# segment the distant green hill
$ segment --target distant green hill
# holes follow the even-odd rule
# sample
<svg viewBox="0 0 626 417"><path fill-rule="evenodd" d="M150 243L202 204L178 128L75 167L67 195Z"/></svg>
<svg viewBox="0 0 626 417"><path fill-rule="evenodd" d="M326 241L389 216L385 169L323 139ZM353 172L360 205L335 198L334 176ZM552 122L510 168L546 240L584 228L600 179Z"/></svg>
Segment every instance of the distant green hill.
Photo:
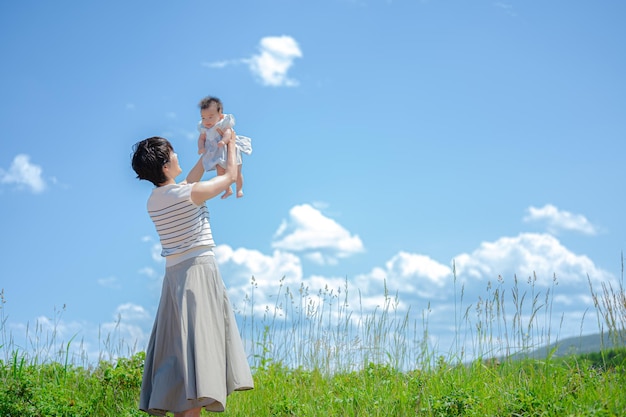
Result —
<svg viewBox="0 0 626 417"><path fill-rule="evenodd" d="M553 351L553 357L562 357L570 355L574 355L598 352L607 349L618 347L626 347L626 331L620 333L604 334L599 333L585 336L577 336L563 339L544 347L528 352L520 352L511 356L515 359L521 358L544 359Z"/></svg>

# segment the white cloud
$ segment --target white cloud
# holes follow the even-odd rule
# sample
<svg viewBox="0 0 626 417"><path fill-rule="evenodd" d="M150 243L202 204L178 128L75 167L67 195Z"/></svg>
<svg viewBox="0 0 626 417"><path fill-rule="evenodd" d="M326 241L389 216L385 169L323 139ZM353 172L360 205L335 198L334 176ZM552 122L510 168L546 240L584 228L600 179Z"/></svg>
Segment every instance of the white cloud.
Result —
<svg viewBox="0 0 626 417"><path fill-rule="evenodd" d="M302 267L300 258L290 253L276 250L269 256L255 250L240 248L234 250L227 245L218 245L214 251L221 275L228 289L229 295L236 311L243 311L246 316L252 313L246 309L253 309L254 314L263 315L268 307L276 304L276 299L271 299L277 296L282 286L287 286L293 289L303 283ZM249 304L254 299L253 305Z"/></svg>
<svg viewBox="0 0 626 417"><path fill-rule="evenodd" d="M615 277L610 273L598 267L587 256L573 253L552 235L544 234L523 233L515 237L503 237L493 242L484 242L470 254L464 253L455 257L456 273L461 284L465 286L466 292L476 296L484 293L488 282L494 283L501 279L507 288L512 288L515 284L515 278L521 283L528 283L538 291L547 291L556 284L561 295L570 296L589 293L589 280L593 284L604 282L616 284Z"/></svg>
<svg viewBox="0 0 626 417"><path fill-rule="evenodd" d="M358 288L366 300L384 292L384 284L391 293L398 292L403 305L423 308L427 303L432 310L430 320L431 330L434 335L451 323L450 312L456 311L461 317L470 305L477 306L478 299L489 297L489 287L499 287L510 315L516 312L512 297L514 290L526 298L526 305L519 308L528 314L533 307L531 295L539 296L538 303L534 307L545 303L545 296L553 296L553 309L549 313L544 305L539 316L552 315L546 319L546 326L554 326L552 330L562 330L568 336L577 335L584 327L585 331L595 331L593 320L586 321L584 326L576 317L585 317L585 313L594 309L589 281L598 292L602 283L612 285L615 289L619 284L612 274L600 268L585 255L573 253L552 235L524 233L514 237L503 237L492 242L484 242L473 252L460 254L454 258L456 270L456 285L451 269L423 255L400 252L387 261L384 268L374 268L371 272L352 279L349 284ZM565 318L562 329L559 321L563 314Z"/></svg>
<svg viewBox="0 0 626 417"><path fill-rule="evenodd" d="M97 280L97 282L100 286L113 289L119 289L120 287L119 281L116 277L112 276L109 277L101 278Z"/></svg>
<svg viewBox="0 0 626 417"><path fill-rule="evenodd" d="M486 328L494 332L493 347L519 348L519 337L526 337L520 332L532 332L532 343L538 346L546 342L546 338L559 338L598 331L589 283L598 291L602 283L617 286L618 282L612 274L598 267L585 255L572 252L551 234L526 233L482 243L474 250L454 257L454 273L451 260L442 263L423 254L400 251L379 266L357 276L343 277L304 274L301 259L312 258L322 262L328 257L338 261L340 252L347 256L364 249L359 238L309 204L294 206L276 232L273 253L268 255L256 250L221 245L215 248L215 255L235 310L248 320L253 314L259 324L266 320L293 320L300 323L303 313L316 321L322 316L326 319L348 320L355 326L376 318L386 320L407 318L418 337L428 334L428 342L441 352L461 346L469 353L474 347L477 326L495 326ZM380 315L390 306L389 316ZM494 299L496 294L503 298Z"/></svg>
<svg viewBox="0 0 626 417"><path fill-rule="evenodd" d="M412 254L402 251L393 257L386 265L389 271L395 271L395 274L401 276L420 276L426 278L431 282L439 287L443 285L443 280L451 275L451 269L447 266L443 265L424 255L416 254Z"/></svg>
<svg viewBox="0 0 626 417"><path fill-rule="evenodd" d="M214 250L218 265L229 263L231 268L228 278L230 285L249 285L252 275L259 281L275 281L284 277L290 282L300 282L302 278L302 266L299 258L293 254L276 250L270 256L262 254L260 251L241 248L234 250L229 245L219 245Z"/></svg>
<svg viewBox="0 0 626 417"><path fill-rule="evenodd" d="M560 210L553 205L548 204L540 208L531 206L527 209L528 213L524 218L525 222L543 221L547 223L548 229L551 233L556 233L560 230L566 230L577 231L589 235L595 235L597 231L596 227L589 222L584 215L577 215L566 211Z"/></svg>
<svg viewBox="0 0 626 417"><path fill-rule="evenodd" d="M363 251L363 244L358 235L353 235L334 220L323 215L320 211L308 204L304 204L293 207L290 211L288 220L284 220L275 234L272 247L277 249L294 252L303 252L304 256L311 255L310 259L325 263L333 264L337 258L344 258Z"/></svg>
<svg viewBox="0 0 626 417"><path fill-rule="evenodd" d="M223 68L229 65L238 63L240 61L231 61L225 60L223 61L218 61L207 63L203 63L204 66L211 68Z"/></svg>
<svg viewBox="0 0 626 417"><path fill-rule="evenodd" d="M484 242L472 252L460 254L454 258L456 283L451 264L444 264L423 254L400 251L379 267L373 268L370 272L347 278L347 283L350 288L349 304L367 312L380 307L386 293L399 295L398 310L405 311L428 307L431 312L433 329L440 330L450 325L450 312L458 311L454 296L464 298L464 308L488 294L488 287L499 285L509 298L516 286L520 293L532 292L546 296L553 291L555 306L581 318L585 310L593 308L589 292L589 281L599 287L599 283L617 283L613 275L597 266L586 255L573 253L551 234L524 233L513 237L505 237L489 242ZM251 288L245 281L254 275L256 280L257 301L271 303L271 296L278 292L278 280L287 277L281 284L293 287L301 285L313 292L328 288L337 290L346 284L345 278L303 275L299 257L284 251L294 252L304 257L319 257L322 250L338 251L342 237L352 243L353 237L339 224L309 205L293 207L288 220L282 223L277 232L274 247L278 249L271 257L256 251L228 248L222 253L229 256L219 258L220 266L234 262L234 253L239 253L238 262L241 274L236 280L239 297ZM298 273L282 273L288 264ZM576 299L575 303L565 303L566 299ZM580 323L573 323L574 328L580 329ZM262 308L255 308L256 312L267 311ZM554 317L558 319L559 315L555 308ZM363 250L360 244L353 247Z"/></svg>
<svg viewBox="0 0 626 417"><path fill-rule="evenodd" d="M138 270L138 273L147 277L146 283L147 282L151 292L157 293L161 290L162 284L163 274L161 269L159 272L150 266L146 266ZM162 258L157 259L153 259L158 263L163 263Z"/></svg>
<svg viewBox="0 0 626 417"><path fill-rule="evenodd" d="M8 171L0 170L0 183L11 184L15 184L19 187L24 186L28 188L34 193L40 193L44 191L46 187L46 184L42 177L42 168L39 166L31 163L29 155L19 154L14 159Z"/></svg>
<svg viewBox="0 0 626 417"><path fill-rule="evenodd" d="M254 74L256 74L264 85L273 86L294 86L298 85L298 81L288 78L287 74L295 59L302 57L302 53L296 41L292 37L286 36L278 37L266 37L261 39L260 44L260 53L252 57L249 63L250 68Z"/></svg>
<svg viewBox="0 0 626 417"><path fill-rule="evenodd" d="M131 303L125 303L118 306L114 313L114 320L101 324L99 331L99 338L102 344L99 348L99 356L106 356L110 358L115 358L119 356L129 356L139 351L146 349L152 326L152 317L145 308L139 305Z"/></svg>
<svg viewBox="0 0 626 417"><path fill-rule="evenodd" d="M234 60L226 60L204 63L203 65L210 68L224 68L230 65L236 65L242 63L248 66L253 75L258 78L261 83L266 86L279 87L292 87L298 85L298 81L288 77L288 73L293 64L295 59L303 56L302 52L296 40L289 36L284 35L282 36L269 36L261 39L259 45L259 53L249 58L245 58Z"/></svg>
<svg viewBox="0 0 626 417"><path fill-rule="evenodd" d="M384 268L375 267L368 273L357 276L353 282L365 298L377 297L387 291L393 293L397 292L402 294L403 304L407 306L413 304L426 304L422 301L439 300L446 299L451 293L448 283L452 283L452 272L451 268L438 262L427 256L421 254L409 253L401 251L386 262Z"/></svg>
<svg viewBox="0 0 626 417"><path fill-rule="evenodd" d="M328 256L321 252L311 252L304 254L304 257L310 261L310 262L315 263L321 265L338 265L338 259L332 256Z"/></svg>
<svg viewBox="0 0 626 417"><path fill-rule="evenodd" d="M532 331L533 343L540 345L546 342L546 337L567 337L599 331L594 316L594 304L589 283L593 285L594 291L601 291L601 284L619 286L617 279L610 273L598 267L585 255L573 253L552 235L524 233L514 237L503 237L492 242L484 242L472 252L460 254L454 258L456 278L451 268L421 254L400 252L387 261L384 268L376 267L368 273L349 279L350 291L358 290L358 300L351 299L351 305L370 314L381 307L381 294L398 295L396 311L410 313L419 325L420 312L423 321L427 323L428 333L444 351L452 345L455 333L473 332L477 324L491 326L498 322L496 332L504 332L504 326L508 327L509 334L519 335L521 331ZM515 351L517 340L508 340Z"/></svg>
<svg viewBox="0 0 626 417"><path fill-rule="evenodd" d="M138 272L143 275L147 276L149 278L154 278L158 275L157 274L154 268L150 267L142 267Z"/></svg>
<svg viewBox="0 0 626 417"><path fill-rule="evenodd" d="M386 270L391 279L401 282L401 287L403 291L410 290L425 298L440 298L442 293L441 289L451 281L452 273L451 268L436 261L425 255L400 252L392 257L386 264Z"/></svg>
<svg viewBox="0 0 626 417"><path fill-rule="evenodd" d="M513 5L503 2L496 2L492 4L496 7L500 9L507 13L508 15L513 16L513 17L518 15L514 9Z"/></svg>
<svg viewBox="0 0 626 417"><path fill-rule="evenodd" d="M126 321L137 321L150 320L151 316L142 306L131 303L125 303L117 306L115 313L115 317L121 320Z"/></svg>
<svg viewBox="0 0 626 417"><path fill-rule="evenodd" d="M65 311L65 306L60 310L55 309L53 317L42 316L36 317L34 325L27 323L8 323L9 333L8 345L4 348L8 351L14 348L29 353L41 361L64 360L66 354L73 358L82 358L85 354L86 345L83 340L84 334L82 330L92 328L84 322L63 320L62 316Z"/></svg>
<svg viewBox="0 0 626 417"><path fill-rule="evenodd" d="M161 256L162 248L161 244L159 243L155 243L151 245L151 256L152 258L155 262L163 264L165 261L164 257Z"/></svg>

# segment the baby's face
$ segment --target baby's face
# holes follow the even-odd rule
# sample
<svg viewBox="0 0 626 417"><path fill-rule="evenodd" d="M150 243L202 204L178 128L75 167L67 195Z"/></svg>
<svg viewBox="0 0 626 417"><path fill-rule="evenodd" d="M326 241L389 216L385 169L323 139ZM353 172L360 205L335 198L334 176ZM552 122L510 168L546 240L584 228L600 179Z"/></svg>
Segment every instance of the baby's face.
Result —
<svg viewBox="0 0 626 417"><path fill-rule="evenodd" d="M210 128L214 126L218 121L222 119L223 114L217 110L217 103L211 103L209 108L201 110L201 119L202 125L206 128Z"/></svg>

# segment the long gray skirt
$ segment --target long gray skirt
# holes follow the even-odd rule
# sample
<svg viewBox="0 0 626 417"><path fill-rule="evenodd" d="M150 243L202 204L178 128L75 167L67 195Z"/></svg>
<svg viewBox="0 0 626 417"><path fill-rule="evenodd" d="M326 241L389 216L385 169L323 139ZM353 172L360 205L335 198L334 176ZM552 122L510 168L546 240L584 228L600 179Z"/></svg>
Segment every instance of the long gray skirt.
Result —
<svg viewBox="0 0 626 417"><path fill-rule="evenodd" d="M150 414L164 416L167 411L178 412L201 406L210 411L221 412L225 410L227 396L233 391L253 389L253 381L250 369L227 293L213 256L202 256L187 260L166 269L160 301L146 354L139 409Z"/></svg>

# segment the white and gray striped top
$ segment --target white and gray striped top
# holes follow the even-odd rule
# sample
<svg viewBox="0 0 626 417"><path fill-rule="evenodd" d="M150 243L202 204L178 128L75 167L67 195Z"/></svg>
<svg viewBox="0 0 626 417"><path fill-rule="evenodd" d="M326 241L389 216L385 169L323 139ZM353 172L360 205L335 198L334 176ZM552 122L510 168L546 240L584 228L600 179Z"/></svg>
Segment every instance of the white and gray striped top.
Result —
<svg viewBox="0 0 626 417"><path fill-rule="evenodd" d="M173 184L155 188L148 200L147 207L149 215L154 223L161 242L162 250L161 255L167 258L176 258L192 250L212 249L215 245L209 221L209 213L205 204L198 206L191 201L191 192L192 184Z"/></svg>

